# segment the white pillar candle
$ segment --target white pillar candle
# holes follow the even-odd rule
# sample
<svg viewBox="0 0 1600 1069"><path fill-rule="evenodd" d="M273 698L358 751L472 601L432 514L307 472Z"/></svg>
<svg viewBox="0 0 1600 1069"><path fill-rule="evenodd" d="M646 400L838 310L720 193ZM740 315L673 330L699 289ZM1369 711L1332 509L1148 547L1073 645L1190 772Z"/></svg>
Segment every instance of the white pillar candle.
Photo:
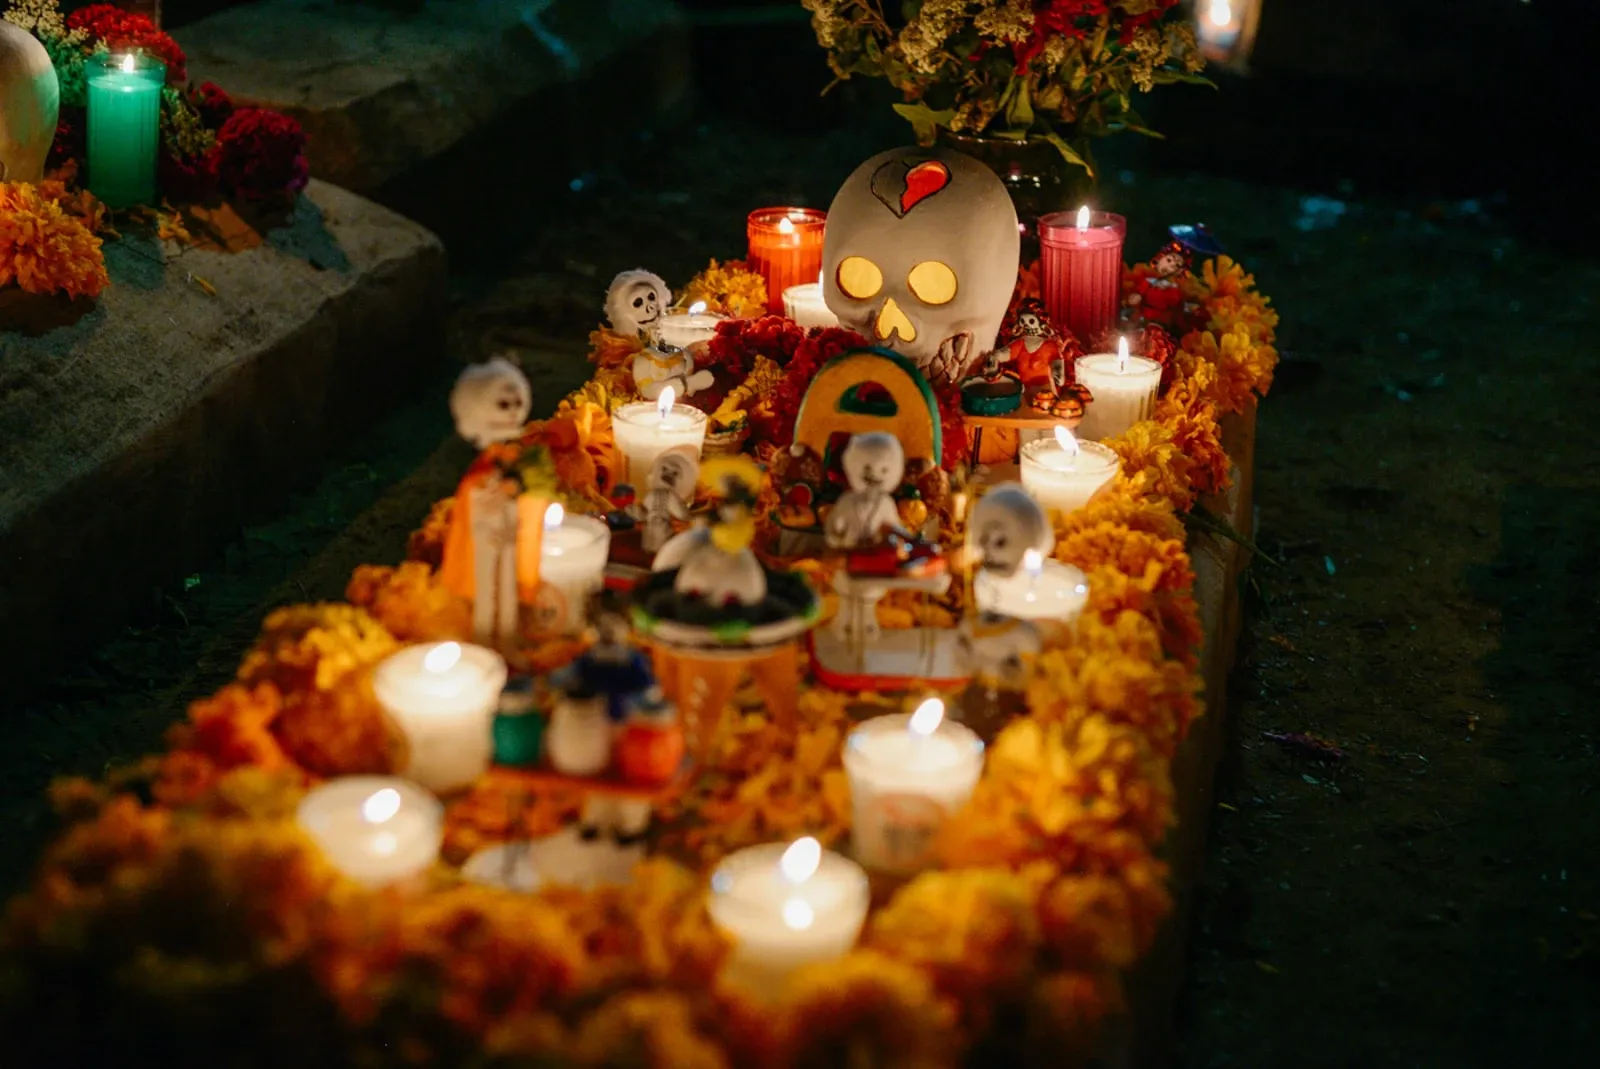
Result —
<svg viewBox="0 0 1600 1069"><path fill-rule="evenodd" d="M1054 440L1033 441L1024 445L1020 453L1021 482L1045 508L1069 513L1085 505L1101 487L1110 482L1120 470L1120 458L1112 449L1094 442L1079 442L1067 428L1057 426Z"/></svg>
<svg viewBox="0 0 1600 1069"><path fill-rule="evenodd" d="M1085 574L1077 567L1045 557L1037 550L1026 550L1022 567L1010 576L1004 577L981 571L975 580L975 596L979 610L1028 621L1049 621L1069 624L1077 619L1087 601L1089 590Z"/></svg>
<svg viewBox="0 0 1600 1069"><path fill-rule="evenodd" d="M373 688L378 701L407 737L410 761L403 775L429 790L440 794L468 786L488 768L492 757L493 716L507 678L507 663L496 652L481 646L445 642L407 647L380 663L373 674Z"/></svg>
<svg viewBox="0 0 1600 1069"><path fill-rule="evenodd" d="M585 625L587 600L604 586L604 571L609 555L610 529L603 521L591 516L567 514L560 504L552 504L546 509L541 547L540 579L541 592L537 600L541 629L575 634Z"/></svg>
<svg viewBox="0 0 1600 1069"><path fill-rule="evenodd" d="M1086 407L1084 417L1077 429L1078 437L1092 441L1099 441L1122 434L1135 423L1151 418L1159 388L1162 370L1158 362L1142 357L1129 355L1127 338L1120 338L1117 354L1093 354L1077 358L1075 362L1076 381L1091 392L1093 399Z"/></svg>
<svg viewBox="0 0 1600 1069"><path fill-rule="evenodd" d="M911 874L931 864L936 836L948 816L968 801L983 768L984 743L970 729L945 719L943 701L928 698L911 716L899 715L871 719L850 733L842 756L852 793L853 843L856 859L872 870L895 874Z"/></svg>
<svg viewBox="0 0 1600 1069"><path fill-rule="evenodd" d="M332 866L349 878L372 887L404 881L430 868L438 860L443 834L443 806L423 789L403 779L375 776L353 776L333 779L308 793L297 808L297 823L317 843Z"/></svg>
<svg viewBox="0 0 1600 1069"><path fill-rule="evenodd" d="M835 327L839 325L838 317L826 306L821 282L791 286L782 293L785 315L801 327Z"/></svg>
<svg viewBox="0 0 1600 1069"><path fill-rule="evenodd" d="M656 401L635 403L621 407L614 416L613 429L617 445L623 459L622 481L632 486L642 496L655 459L670 448L691 449L696 459L700 457L707 429L708 418L705 413L689 406L674 404L675 397L672 387L667 387ZM693 485L681 487L686 501L693 495Z"/></svg>
<svg viewBox="0 0 1600 1069"><path fill-rule="evenodd" d="M725 317L707 312L705 302L696 302L685 312L666 315L659 321L657 331L659 340L666 345L686 350L697 344L709 342L715 335L717 327Z"/></svg>
<svg viewBox="0 0 1600 1069"><path fill-rule="evenodd" d="M843 957L855 945L871 900L867 876L860 866L840 855L822 850L816 839L807 836L787 846L771 844L741 850L727 857L712 875L708 910L715 924L735 945L725 976L734 983L765 998L778 995L791 975L802 966Z"/></svg>

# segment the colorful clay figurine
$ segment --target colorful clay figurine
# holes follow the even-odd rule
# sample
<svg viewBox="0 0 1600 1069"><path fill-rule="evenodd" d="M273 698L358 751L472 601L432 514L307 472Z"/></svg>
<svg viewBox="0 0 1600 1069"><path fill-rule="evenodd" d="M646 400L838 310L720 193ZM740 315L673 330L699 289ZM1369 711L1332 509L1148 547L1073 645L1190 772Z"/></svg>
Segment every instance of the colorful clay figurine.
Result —
<svg viewBox="0 0 1600 1069"><path fill-rule="evenodd" d="M1047 555L1054 547L1055 535L1044 509L1020 483L1005 483L993 487L974 504L967 528L969 544L975 552L975 564L981 570L1002 577L1013 576L1022 565L1026 552L1032 550Z"/></svg>
<svg viewBox="0 0 1600 1069"><path fill-rule="evenodd" d="M676 397L683 398L710 388L715 382L713 371L696 369L693 354L687 350L657 342L642 349L633 359L632 373L635 384L642 396L654 402L669 386Z"/></svg>
<svg viewBox="0 0 1600 1069"><path fill-rule="evenodd" d="M612 329L618 333L630 337L645 337L654 331L661 317L670 304L671 292L662 278L642 268L619 272L608 288L605 304L605 313Z"/></svg>
<svg viewBox="0 0 1600 1069"><path fill-rule="evenodd" d="M695 528L678 535L658 552L653 569L658 572L676 570L673 588L678 597L694 599L713 607L733 606L754 607L767 599L767 576L751 548L755 533L754 503L760 484L760 470L745 457L728 457L709 460L702 471L703 478L716 484L721 497L715 508L716 520L708 527Z"/></svg>
<svg viewBox="0 0 1600 1069"><path fill-rule="evenodd" d="M905 476L905 456L899 440L887 432L870 432L853 436L841 454L841 463L848 486L828 514L825 523L825 534L828 546L834 549L854 549L878 544L890 532L909 538L909 533L902 528L893 496Z"/></svg>
<svg viewBox="0 0 1600 1069"><path fill-rule="evenodd" d="M1190 270L1190 254L1186 247L1177 241L1171 241L1158 250L1144 270L1138 273L1133 290L1125 299L1125 304L1133 311L1133 320L1152 322L1170 328L1177 327L1184 312L1185 300L1180 280Z"/></svg>
<svg viewBox="0 0 1600 1069"><path fill-rule="evenodd" d="M853 578L902 578L925 579L945 574L948 569L947 562L938 545L919 538L905 537L891 533L882 542L854 550L847 555L846 570Z"/></svg>
<svg viewBox="0 0 1600 1069"><path fill-rule="evenodd" d="M1030 298L1022 302L1016 315L1012 331L1002 350L1009 359L1010 368L1027 387L1047 388L1063 380L1065 373L1065 359L1058 333L1048 317L1041 301Z"/></svg>
<svg viewBox="0 0 1600 1069"><path fill-rule="evenodd" d="M643 524L642 547L648 553L656 553L675 533L675 523L688 522L690 515L682 495L683 488L693 486L698 476L698 463L696 458L686 453L669 450L656 458L649 475L649 487L644 496L633 508L633 515Z"/></svg>
<svg viewBox="0 0 1600 1069"><path fill-rule="evenodd" d="M611 764L614 729L608 710L605 696L597 692L575 688L563 691L555 700L544 742L550 765L557 772L578 777L593 777L604 773Z"/></svg>
<svg viewBox="0 0 1600 1069"><path fill-rule="evenodd" d="M595 615L596 642L570 664L552 674L550 684L563 690L600 695L604 700L607 714L612 725L621 723L643 694L655 686L656 681L647 656L630 642L631 629L626 616L611 594L602 594Z"/></svg>
<svg viewBox="0 0 1600 1069"><path fill-rule="evenodd" d="M969 377L961 383L962 409L969 414L979 416L995 416L1011 414L1021 408L1024 395L1024 382L1014 371L1003 365L1010 364L1003 349L987 355L983 372Z"/></svg>
<svg viewBox="0 0 1600 1069"><path fill-rule="evenodd" d="M618 768L626 782L640 786L662 786L671 782L679 773L686 751L686 745L676 706L667 701L659 688L653 688L644 695L617 740L616 755Z"/></svg>

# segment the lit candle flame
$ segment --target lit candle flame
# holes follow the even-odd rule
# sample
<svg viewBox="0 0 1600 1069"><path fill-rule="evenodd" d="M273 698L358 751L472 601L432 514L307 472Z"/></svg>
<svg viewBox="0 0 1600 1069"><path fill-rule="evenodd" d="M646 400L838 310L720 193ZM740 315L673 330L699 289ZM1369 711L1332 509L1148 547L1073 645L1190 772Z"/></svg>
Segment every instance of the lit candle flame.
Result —
<svg viewBox="0 0 1600 1069"><path fill-rule="evenodd" d="M426 654L423 661L425 671L436 674L447 672L460 661L462 653L461 646L455 642L444 642L435 647Z"/></svg>
<svg viewBox="0 0 1600 1069"><path fill-rule="evenodd" d="M1208 20L1216 26L1223 27L1230 25L1233 19L1233 14L1229 0L1210 0L1207 14Z"/></svg>
<svg viewBox="0 0 1600 1069"><path fill-rule="evenodd" d="M377 791L366 799L362 806L362 817L370 824L383 824L390 820L398 813L401 806L401 797L398 791L393 788L384 788Z"/></svg>
<svg viewBox="0 0 1600 1069"><path fill-rule="evenodd" d="M909 720L908 727L913 734L925 738L931 736L939 727L945 715L944 702L938 698L929 698L920 704Z"/></svg>
<svg viewBox="0 0 1600 1069"><path fill-rule="evenodd" d="M564 521L564 507L559 503L553 503L547 507L543 520L543 527L546 532L557 530Z"/></svg>
<svg viewBox="0 0 1600 1069"><path fill-rule="evenodd" d="M1062 425L1057 425L1054 429L1055 439L1059 447L1075 459L1080 449L1078 441L1070 429Z"/></svg>
<svg viewBox="0 0 1600 1069"><path fill-rule="evenodd" d="M120 65L123 72L128 73L133 73L136 69L136 56L129 54L123 57Z"/></svg>
<svg viewBox="0 0 1600 1069"><path fill-rule="evenodd" d="M815 919L814 909L803 899L796 897L792 897L786 900L782 908L782 918L786 926L792 930L803 931L811 927Z"/></svg>
<svg viewBox="0 0 1600 1069"><path fill-rule="evenodd" d="M816 872L820 865L822 851L819 841L808 835L797 840L786 849L779 862L780 873L788 882L798 885L810 879Z"/></svg>
<svg viewBox="0 0 1600 1069"><path fill-rule="evenodd" d="M696 301L690 305L687 311L690 316L700 315L706 312L707 307L707 303L703 301Z"/></svg>
<svg viewBox="0 0 1600 1069"><path fill-rule="evenodd" d="M1029 549L1024 552L1023 563L1024 572L1031 582L1036 582L1041 578L1043 567L1043 557L1041 552L1035 549Z"/></svg>
<svg viewBox="0 0 1600 1069"><path fill-rule="evenodd" d="M1090 208L1086 205L1082 205L1078 211L1076 218L1076 228L1082 230L1090 228L1091 218Z"/></svg>
<svg viewBox="0 0 1600 1069"><path fill-rule="evenodd" d="M780 234L787 235L791 235L795 233L795 226L790 217L784 216L778 223L777 229Z"/></svg>
<svg viewBox="0 0 1600 1069"><path fill-rule="evenodd" d="M673 387L667 385L658 396L657 407L661 421L665 421L674 406L675 400L675 392Z"/></svg>
<svg viewBox="0 0 1600 1069"><path fill-rule="evenodd" d="M1118 358L1118 374L1127 374L1130 354L1127 337L1119 337L1117 354Z"/></svg>

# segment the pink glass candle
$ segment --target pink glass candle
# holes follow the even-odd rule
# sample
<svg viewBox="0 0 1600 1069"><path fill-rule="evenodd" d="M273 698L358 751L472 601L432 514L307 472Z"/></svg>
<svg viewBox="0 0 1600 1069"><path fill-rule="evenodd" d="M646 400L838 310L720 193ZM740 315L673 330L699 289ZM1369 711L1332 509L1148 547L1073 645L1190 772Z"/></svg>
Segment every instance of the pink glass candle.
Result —
<svg viewBox="0 0 1600 1069"><path fill-rule="evenodd" d="M822 269L823 241L826 213L816 209L776 207L760 209L749 214L747 225L749 267L766 278L769 311L780 315L784 310L783 293L788 288L817 280Z"/></svg>
<svg viewBox="0 0 1600 1069"><path fill-rule="evenodd" d="M1048 313L1056 327L1068 329L1086 346L1116 325L1121 298L1122 253L1127 223L1122 216L1104 212L1090 212L1086 207L1074 212L1064 212L1047 216L1040 220L1043 295Z"/></svg>

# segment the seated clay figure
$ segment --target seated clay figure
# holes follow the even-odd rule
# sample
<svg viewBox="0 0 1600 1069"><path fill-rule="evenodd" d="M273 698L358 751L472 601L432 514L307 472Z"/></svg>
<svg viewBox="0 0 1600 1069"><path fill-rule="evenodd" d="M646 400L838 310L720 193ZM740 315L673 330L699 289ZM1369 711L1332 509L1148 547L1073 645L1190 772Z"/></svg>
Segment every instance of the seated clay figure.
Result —
<svg viewBox="0 0 1600 1069"><path fill-rule="evenodd" d="M671 387L676 397L682 398L710 388L714 382L714 374L708 370L696 370L693 355L685 350L658 343L640 351L634 358L632 372L635 383L643 397L655 401L666 388Z"/></svg>
<svg viewBox="0 0 1600 1069"><path fill-rule="evenodd" d="M643 523L642 547L646 552L656 553L674 534L674 521L685 522L689 519L689 511L683 500L682 488L693 486L697 475L695 459L682 453L669 451L660 455L652 465L647 492L631 509L633 516Z"/></svg>
<svg viewBox="0 0 1600 1069"><path fill-rule="evenodd" d="M893 435L883 432L872 432L853 436L841 455L841 463L849 489L841 495L827 516L825 534L828 547L835 549L852 549L875 544L890 532L910 537L902 527L893 496L905 475L905 459L901 444Z"/></svg>

